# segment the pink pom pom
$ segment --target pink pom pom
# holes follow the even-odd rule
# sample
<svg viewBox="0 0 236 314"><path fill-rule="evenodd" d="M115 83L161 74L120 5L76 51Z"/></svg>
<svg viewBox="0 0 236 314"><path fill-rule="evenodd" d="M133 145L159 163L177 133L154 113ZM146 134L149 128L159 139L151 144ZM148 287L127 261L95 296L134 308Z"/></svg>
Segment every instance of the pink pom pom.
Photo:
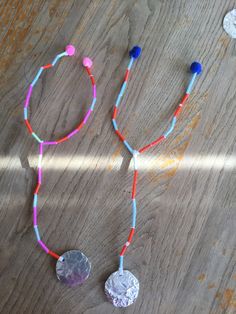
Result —
<svg viewBox="0 0 236 314"><path fill-rule="evenodd" d="M86 67L91 68L93 63L91 59L87 57L84 57L83 60L83 66Z"/></svg>
<svg viewBox="0 0 236 314"><path fill-rule="evenodd" d="M69 56L73 56L75 53L75 47L72 45L67 45L65 49L68 55Z"/></svg>

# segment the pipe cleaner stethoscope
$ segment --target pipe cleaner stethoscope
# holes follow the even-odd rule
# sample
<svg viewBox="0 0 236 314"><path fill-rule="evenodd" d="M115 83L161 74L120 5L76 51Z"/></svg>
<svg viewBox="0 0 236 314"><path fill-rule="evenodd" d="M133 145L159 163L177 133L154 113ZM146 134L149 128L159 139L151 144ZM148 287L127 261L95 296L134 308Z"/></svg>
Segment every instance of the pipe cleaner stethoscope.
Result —
<svg viewBox="0 0 236 314"><path fill-rule="evenodd" d="M38 195L42 182L42 166L43 150L45 146L57 145L68 140L78 133L86 123L94 108L96 101L96 87L95 80L91 72L92 60L87 57L83 58L83 64L90 78L92 84L93 98L91 105L80 124L72 131L65 136L55 141L47 141L41 140L39 136L34 132L28 119L28 108L32 91L43 71L53 67L62 57L69 56L73 56L75 53L75 46L69 45L65 47L65 51L57 55L51 63L40 67L40 68L34 79L30 85L28 90L24 106L24 121L29 132L39 144L38 173L38 181L34 191L33 206L33 224L36 237L38 243L45 252L57 260L56 267L56 271L58 279L69 286L74 286L83 283L89 276L91 268L91 264L87 257L83 253L78 250L73 250L65 252L64 254L60 256L48 248L42 240L39 232L37 216L37 209Z"/></svg>
<svg viewBox="0 0 236 314"><path fill-rule="evenodd" d="M162 135L154 141L143 147L138 150L134 150L119 130L116 120L119 105L127 85L127 83L131 68L134 62L141 54L141 48L137 46L134 46L129 53L130 57L130 61L126 70L125 76L113 110L112 122L115 132L130 153L133 159L134 171L133 175L132 196L132 217L131 228L129 233L127 242L123 246L119 256L119 269L110 275L105 284L105 293L109 301L113 303L114 306L119 307L126 307L132 304L137 298L139 290L139 280L129 271L123 269L123 260L127 249L130 245L136 228L136 213L137 209L136 202L136 189L138 173L138 156L166 139L171 134L174 129L178 116L180 113L192 90L196 77L202 72L202 67L200 63L196 62L192 62L190 69L192 73L192 76L184 96L174 113L169 129Z"/></svg>

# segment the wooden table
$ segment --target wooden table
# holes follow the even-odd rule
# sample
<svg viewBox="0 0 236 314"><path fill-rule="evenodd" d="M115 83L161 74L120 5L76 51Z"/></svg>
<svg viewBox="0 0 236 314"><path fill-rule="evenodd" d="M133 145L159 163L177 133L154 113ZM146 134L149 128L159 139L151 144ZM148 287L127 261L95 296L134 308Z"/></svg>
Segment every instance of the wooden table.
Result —
<svg viewBox="0 0 236 314"><path fill-rule="evenodd" d="M116 313L167 314L236 313L236 239L235 235L236 213L236 160L235 149L236 127L235 75L236 71L236 43L223 31L222 22L224 15L235 6L234 1L181 0L171 1L152 0L56 1L4 1L0 3L1 45L0 71L1 75L0 139L1 143L0 168L1 195L0 230L0 312L13 314L46 313L74 313L97 314ZM143 47L143 54L135 65L127 91L123 99L118 119L120 127L133 146L138 148L155 139L166 129L187 85L190 75L188 70L192 60L200 60L204 69L187 104L184 108L174 132L167 141L143 155L137 189L138 212L137 232L125 258L125 266L140 279L140 292L137 302L126 309L116 309L106 301L103 290L105 279L118 267L118 254L127 237L130 225L132 175L129 154L115 136L111 122L112 109L121 84L128 59L128 51L135 43ZM69 42L77 47L76 58L66 58L55 68L46 72L35 87L30 105L31 123L42 138L50 139L64 135L82 119L91 99L89 81L81 64L82 56L87 55L93 59L98 92L96 109L86 128L69 142L46 149L43 161L44 176L39 198L39 224L43 240L59 254L71 249L81 249L92 261L92 273L85 285L75 289L66 288L55 277L55 261L38 248L32 226L32 193L35 187L38 146L26 130L23 119L23 104L28 86L40 66L51 61Z"/></svg>

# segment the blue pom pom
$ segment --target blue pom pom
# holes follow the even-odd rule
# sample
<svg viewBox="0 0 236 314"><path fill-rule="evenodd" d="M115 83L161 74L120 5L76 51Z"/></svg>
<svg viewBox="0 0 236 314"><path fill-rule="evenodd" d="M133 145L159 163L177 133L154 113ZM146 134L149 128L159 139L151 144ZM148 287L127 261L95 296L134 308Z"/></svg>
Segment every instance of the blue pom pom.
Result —
<svg viewBox="0 0 236 314"><path fill-rule="evenodd" d="M132 56L135 60L136 59L140 56L142 50L139 46L135 46L130 50L129 54L131 58Z"/></svg>
<svg viewBox="0 0 236 314"><path fill-rule="evenodd" d="M199 75L202 71L202 66L198 61L197 63L196 61L192 63L190 67L190 69L193 74L197 73Z"/></svg>

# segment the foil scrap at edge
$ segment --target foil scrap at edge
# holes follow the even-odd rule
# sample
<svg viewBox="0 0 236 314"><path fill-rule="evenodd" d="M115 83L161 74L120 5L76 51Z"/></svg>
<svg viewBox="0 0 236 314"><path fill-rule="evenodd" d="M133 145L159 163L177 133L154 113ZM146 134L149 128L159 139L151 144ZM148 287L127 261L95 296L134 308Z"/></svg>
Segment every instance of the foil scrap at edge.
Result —
<svg viewBox="0 0 236 314"><path fill-rule="evenodd" d="M223 22L223 27L225 31L230 37L235 38L236 38L236 9L234 9L230 11L225 15Z"/></svg>

